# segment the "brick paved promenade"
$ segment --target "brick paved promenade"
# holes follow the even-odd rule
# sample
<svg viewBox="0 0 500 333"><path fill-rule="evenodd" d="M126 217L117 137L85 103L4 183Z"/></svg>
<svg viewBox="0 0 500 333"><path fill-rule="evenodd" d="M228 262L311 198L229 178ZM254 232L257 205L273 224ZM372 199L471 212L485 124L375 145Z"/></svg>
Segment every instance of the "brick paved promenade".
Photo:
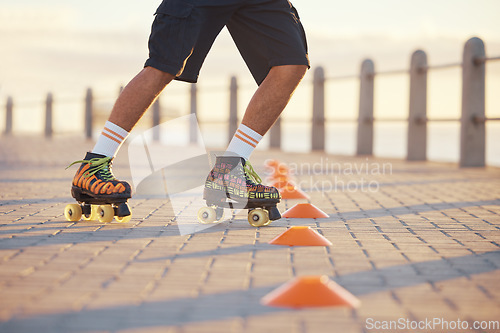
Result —
<svg viewBox="0 0 500 333"><path fill-rule="evenodd" d="M130 201L134 218L126 224L91 221L67 222L63 215L64 206L71 201L69 187L75 168L64 170L69 163L83 157L83 152L93 144L74 137L57 137L51 141L33 137L0 137L0 332L356 332L383 332L375 328L387 321L411 322L445 320L451 325L467 320L468 330L448 328L450 332L495 332L471 328L475 321L500 321L500 168L460 169L452 164L330 156L322 154L255 153L251 160L262 175L264 160L270 156L290 165L298 165L296 178L311 198L311 202L330 216L324 219L280 219L267 227L255 228L249 225L242 211L217 225L190 235L180 235L176 215L195 220L196 206L174 212L167 199L138 196ZM260 297L296 276L326 274L359 298L363 304L358 309L330 308L295 310L268 307L260 304ZM321 233L334 244L328 247L284 247L269 245L268 241L291 226L307 225ZM115 164L114 171L119 178L130 179L127 154L122 152ZM442 326L401 331L442 332ZM343 173L332 173L330 167L342 165ZM289 200L281 204L282 211L296 203Z"/></svg>

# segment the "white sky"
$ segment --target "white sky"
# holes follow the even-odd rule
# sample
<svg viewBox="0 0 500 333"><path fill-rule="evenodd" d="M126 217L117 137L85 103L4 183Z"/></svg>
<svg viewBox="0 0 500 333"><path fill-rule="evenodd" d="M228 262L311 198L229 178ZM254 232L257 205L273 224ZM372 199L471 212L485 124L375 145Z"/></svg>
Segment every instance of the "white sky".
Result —
<svg viewBox="0 0 500 333"><path fill-rule="evenodd" d="M91 86L102 91L115 92L118 85L125 83L140 70L147 56L147 40L154 12L160 0L125 1L121 0L1 0L0 5L0 40L3 48L0 54L0 103L8 95L13 95L17 100L24 99L39 100L48 90L60 95L79 96L86 87ZM485 41L488 54L500 56L500 0L351 0L347 1L329 0L295 0L294 4L298 10L308 35L311 62L313 66L323 65L328 75L343 75L356 73L362 60L367 57L374 59L377 70L407 68L411 52L418 48L427 50L430 63L459 62L464 42L470 37L479 36ZM252 81L228 34L224 32L217 41L205 64L199 83L227 82L230 75L237 73L243 80Z"/></svg>

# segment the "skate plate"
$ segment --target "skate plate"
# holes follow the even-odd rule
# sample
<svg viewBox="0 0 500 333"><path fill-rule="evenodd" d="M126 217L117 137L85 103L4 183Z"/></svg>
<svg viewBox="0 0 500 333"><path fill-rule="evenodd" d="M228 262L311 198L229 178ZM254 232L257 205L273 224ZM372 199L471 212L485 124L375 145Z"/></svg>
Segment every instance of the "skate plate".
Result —
<svg viewBox="0 0 500 333"><path fill-rule="evenodd" d="M79 188L73 187L72 190L72 195L78 203L66 205L64 212L65 218L69 221L75 222L80 220L82 218L88 221L93 220L97 220L102 223L108 223L112 221L114 217L117 222L124 223L129 222L132 216L130 208L127 202L128 198L96 198L82 192Z"/></svg>
<svg viewBox="0 0 500 333"><path fill-rule="evenodd" d="M248 220L249 224L255 227L267 226L273 221L281 218L281 215L277 207L276 201L269 201L267 204L262 202L253 202L249 201L244 204L239 203L236 201L228 201L224 200L213 202L215 201L207 201L207 206L199 209L197 216L199 222L203 224L218 223L222 218L224 213L224 209L248 209Z"/></svg>

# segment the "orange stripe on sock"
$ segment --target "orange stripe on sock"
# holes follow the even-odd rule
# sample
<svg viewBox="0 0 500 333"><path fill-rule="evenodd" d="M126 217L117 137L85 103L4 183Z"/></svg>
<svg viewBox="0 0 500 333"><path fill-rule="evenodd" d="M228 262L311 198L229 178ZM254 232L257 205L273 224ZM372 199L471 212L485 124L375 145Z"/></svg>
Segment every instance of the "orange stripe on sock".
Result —
<svg viewBox="0 0 500 333"><path fill-rule="evenodd" d="M124 137L113 131L106 127L105 126L104 131L107 131L118 138L122 140L120 141L123 141Z"/></svg>
<svg viewBox="0 0 500 333"><path fill-rule="evenodd" d="M108 138L113 140L119 144L120 144L123 142L119 140L112 136L108 134L103 131L102 134L104 136Z"/></svg>
<svg viewBox="0 0 500 333"><path fill-rule="evenodd" d="M256 147L256 145L245 139L237 134L235 134L235 137L246 143L254 148Z"/></svg>
<svg viewBox="0 0 500 333"><path fill-rule="evenodd" d="M238 129L237 132L242 135L249 139L251 141L255 143L256 146L259 142L260 141L258 141L247 134Z"/></svg>

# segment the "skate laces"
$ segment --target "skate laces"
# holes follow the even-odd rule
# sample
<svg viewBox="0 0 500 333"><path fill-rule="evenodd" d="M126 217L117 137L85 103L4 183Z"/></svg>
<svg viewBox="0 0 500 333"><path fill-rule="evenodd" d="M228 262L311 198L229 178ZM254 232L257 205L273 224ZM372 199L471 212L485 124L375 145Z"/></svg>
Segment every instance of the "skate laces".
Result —
<svg viewBox="0 0 500 333"><path fill-rule="evenodd" d="M262 179L261 179L253 168L250 162L246 161L244 168L245 173L250 179L252 181L256 184L260 184L262 183Z"/></svg>
<svg viewBox="0 0 500 333"><path fill-rule="evenodd" d="M112 157L104 157L102 158L95 158L88 160L82 160L76 161L70 164L66 169L67 169L73 165L79 163L86 163L92 167L82 175L86 178L91 176L100 171L100 174L105 181L115 180L115 178L111 172L110 168Z"/></svg>

